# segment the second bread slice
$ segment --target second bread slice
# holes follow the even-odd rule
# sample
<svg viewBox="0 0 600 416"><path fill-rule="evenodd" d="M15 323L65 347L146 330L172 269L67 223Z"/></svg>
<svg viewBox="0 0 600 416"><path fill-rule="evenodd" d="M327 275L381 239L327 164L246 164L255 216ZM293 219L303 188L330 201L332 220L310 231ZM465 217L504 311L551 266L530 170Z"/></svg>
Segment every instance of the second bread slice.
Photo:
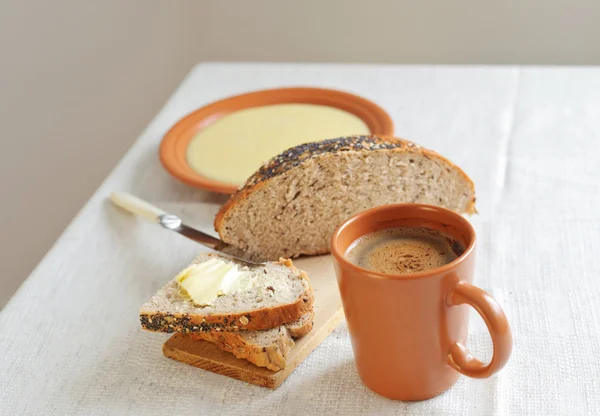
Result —
<svg viewBox="0 0 600 416"><path fill-rule="evenodd" d="M195 340L203 340L211 342L224 351L230 352L238 358L245 359L260 367L265 367L273 371L279 371L285 367L291 350L295 344L293 339L306 335L312 329L314 315L312 310L293 323L267 330L240 332L206 332L189 334Z"/></svg>

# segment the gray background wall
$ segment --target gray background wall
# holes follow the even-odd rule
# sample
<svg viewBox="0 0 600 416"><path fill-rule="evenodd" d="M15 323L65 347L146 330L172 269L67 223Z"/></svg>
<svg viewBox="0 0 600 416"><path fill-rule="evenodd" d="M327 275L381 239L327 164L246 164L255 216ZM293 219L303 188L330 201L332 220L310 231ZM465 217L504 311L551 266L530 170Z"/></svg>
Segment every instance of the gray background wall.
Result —
<svg viewBox="0 0 600 416"><path fill-rule="evenodd" d="M68 223L190 69L196 62L210 60L303 61L408 63L539 64L600 64L600 2L593 0L430 1L361 0L296 2L272 0L234 1L192 1L128 0L81 1L0 0L0 181L2 200L0 207L0 308L34 267Z"/></svg>

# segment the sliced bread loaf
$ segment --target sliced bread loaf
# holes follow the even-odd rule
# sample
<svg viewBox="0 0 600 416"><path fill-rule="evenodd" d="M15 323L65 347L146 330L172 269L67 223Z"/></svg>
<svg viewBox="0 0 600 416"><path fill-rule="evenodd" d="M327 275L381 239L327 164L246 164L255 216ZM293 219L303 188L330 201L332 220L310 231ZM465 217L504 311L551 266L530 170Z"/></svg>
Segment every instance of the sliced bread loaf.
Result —
<svg viewBox="0 0 600 416"><path fill-rule="evenodd" d="M234 332L205 332L189 334L195 340L205 340L213 343L223 350L232 353L238 358L245 359L260 367L265 367L277 372L285 367L290 351L295 344L293 339L300 337L311 331L313 324L313 312L311 311L295 322L276 328L258 331Z"/></svg>
<svg viewBox="0 0 600 416"><path fill-rule="evenodd" d="M460 168L436 153L402 139L371 136L354 136L301 145L290 149L272 159L258 170L246 183L221 209L215 220L215 228L224 242L261 258L274 259L281 257L293 257L303 254L320 254L329 252L329 239L336 227L351 215L375 206L396 203L426 203L445 207L457 212L470 214L475 212L475 195L473 182Z"/></svg>
<svg viewBox="0 0 600 416"><path fill-rule="evenodd" d="M211 306L197 306L180 288L178 282L174 279L168 283L140 308L140 320L143 328L150 331L173 332L234 331L258 330L275 328L296 321L311 311L314 298L306 273L294 267L291 260L281 260L277 262L270 262L263 266L252 267L237 266L254 274L256 282L250 290L227 294L216 298ZM233 262L229 258L210 253L203 253L196 258L192 264L204 262L216 256L227 262Z"/></svg>

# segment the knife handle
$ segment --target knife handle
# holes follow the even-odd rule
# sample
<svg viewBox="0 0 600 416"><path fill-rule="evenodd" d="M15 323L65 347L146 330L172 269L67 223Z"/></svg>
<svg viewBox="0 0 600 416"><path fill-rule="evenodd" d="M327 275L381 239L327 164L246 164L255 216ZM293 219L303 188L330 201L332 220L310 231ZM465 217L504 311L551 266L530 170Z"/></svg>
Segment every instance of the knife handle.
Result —
<svg viewBox="0 0 600 416"><path fill-rule="evenodd" d="M166 212L155 206L133 195L123 192L112 192L109 198L114 204L134 214L151 222L158 222L161 215L165 215Z"/></svg>

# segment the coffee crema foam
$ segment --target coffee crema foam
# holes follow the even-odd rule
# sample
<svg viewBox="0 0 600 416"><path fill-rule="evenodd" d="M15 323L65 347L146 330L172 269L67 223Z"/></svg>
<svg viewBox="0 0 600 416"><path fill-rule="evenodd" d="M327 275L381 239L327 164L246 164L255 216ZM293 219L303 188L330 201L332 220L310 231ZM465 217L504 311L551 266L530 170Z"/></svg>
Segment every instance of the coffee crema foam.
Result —
<svg viewBox="0 0 600 416"><path fill-rule="evenodd" d="M347 260L360 267L377 272L389 274L405 274L425 271L438 268L453 261L463 253L464 249L461 244L439 231L426 227L396 227L373 232L360 237L349 246L345 254Z"/></svg>

